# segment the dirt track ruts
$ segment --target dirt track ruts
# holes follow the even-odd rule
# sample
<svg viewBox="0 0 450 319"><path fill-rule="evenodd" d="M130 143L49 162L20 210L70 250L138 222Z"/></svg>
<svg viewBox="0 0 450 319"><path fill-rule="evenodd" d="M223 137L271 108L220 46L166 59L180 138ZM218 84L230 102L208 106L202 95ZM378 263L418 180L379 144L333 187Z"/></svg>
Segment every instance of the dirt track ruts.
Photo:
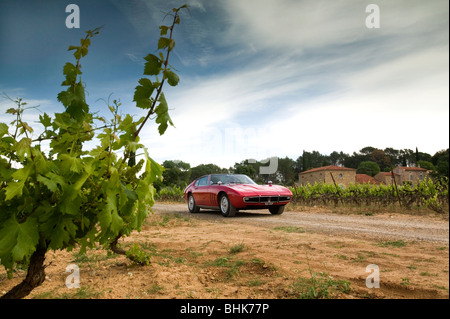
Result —
<svg viewBox="0 0 450 319"><path fill-rule="evenodd" d="M286 211L281 215L271 215L267 210L255 211L241 211L233 218L223 218L218 211L202 210L196 214L190 214L185 204L155 204L153 208L155 213L171 213L201 219L223 220L230 223L243 223L263 227L291 226L298 227L310 232L356 237L371 238L381 240L405 240L449 243L449 221L435 217L398 214L382 214L369 216L353 214L349 215L321 212L313 208L309 211Z"/></svg>

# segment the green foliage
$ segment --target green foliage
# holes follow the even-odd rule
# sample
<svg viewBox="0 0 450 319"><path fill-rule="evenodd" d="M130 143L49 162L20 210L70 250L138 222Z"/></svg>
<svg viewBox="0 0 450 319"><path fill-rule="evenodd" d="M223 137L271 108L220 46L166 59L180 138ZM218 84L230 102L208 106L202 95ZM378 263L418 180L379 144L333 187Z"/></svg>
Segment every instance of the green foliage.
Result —
<svg viewBox="0 0 450 319"><path fill-rule="evenodd" d="M338 279L334 279L326 273L321 272L317 273L309 269L310 274L310 278L299 277L297 281L293 285L292 293L300 299L332 299L337 297L341 294L349 294L352 290L350 282L343 280Z"/></svg>
<svg viewBox="0 0 450 319"><path fill-rule="evenodd" d="M376 162L370 161L364 161L360 163L357 170L357 174L366 174L373 177L374 176L380 172L380 168L378 164Z"/></svg>
<svg viewBox="0 0 450 319"><path fill-rule="evenodd" d="M164 187L159 190L155 195L155 199L162 201L163 201L184 202L183 193L184 189L176 186L172 186L174 187Z"/></svg>
<svg viewBox="0 0 450 319"><path fill-rule="evenodd" d="M367 206L372 205L379 206L398 205L410 209L414 205L418 207L427 207L439 213L448 212L449 200L448 191L449 185L447 177L436 181L428 178L414 186L407 184L395 187L394 185L351 184L347 187L338 190L331 184L319 183L303 185L290 188L293 194L293 202L305 205L328 205L341 203L351 205L363 205Z"/></svg>
<svg viewBox="0 0 450 319"><path fill-rule="evenodd" d="M31 135L35 131L23 121L26 103L19 98L13 101L17 106L6 111L14 120L8 124L0 122L0 263L11 273L16 263L29 261L32 254L38 249L70 250L79 244L81 251L99 244L108 247L119 238L141 228L142 224L154 202L155 190L152 183L162 178L163 168L151 158L143 145L139 143L139 132L152 114L156 114L159 133L163 135L169 124L173 125L168 112L168 107L162 89L164 82L174 85L178 84L178 78L168 66L168 57L175 43L172 39L173 26L179 23L178 8L172 14L174 18L172 26L166 27L170 32L169 43L159 46L159 57L147 56L143 74L162 77L161 81L144 78L140 79L134 95L137 107L148 109L148 115L136 120L130 115L120 116L120 102L115 100L112 105L107 105L111 115L110 119L99 117L91 112L85 98L85 90L81 77L81 59L87 55L92 38L100 32L99 28L87 32L79 46L70 46L68 51L72 51L76 63L66 63L63 68L65 79L61 85L66 88L57 95L65 110L52 117L45 113L39 116L39 122L43 127L43 133L36 138ZM49 141L50 151L44 152L41 147L41 141ZM134 160L137 155L143 158L134 166L126 165L130 160ZM87 142L96 146L88 150Z"/></svg>
<svg viewBox="0 0 450 319"><path fill-rule="evenodd" d="M144 251L136 244L134 244L126 253L126 254L128 257L133 256L133 260L139 264L144 265L149 265L150 263L150 255Z"/></svg>
<svg viewBox="0 0 450 319"><path fill-rule="evenodd" d="M197 166L192 168L191 171L190 181L192 181L199 177L200 177L207 174L211 174L218 173L218 174L223 173L228 173L227 169L220 168L220 167L214 164L201 164Z"/></svg>

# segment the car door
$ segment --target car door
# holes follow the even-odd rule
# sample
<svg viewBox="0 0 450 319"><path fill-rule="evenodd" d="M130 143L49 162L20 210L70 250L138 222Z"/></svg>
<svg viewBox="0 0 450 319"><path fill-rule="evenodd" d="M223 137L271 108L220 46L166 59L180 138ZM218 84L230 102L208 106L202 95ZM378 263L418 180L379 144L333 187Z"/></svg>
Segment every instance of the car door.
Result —
<svg viewBox="0 0 450 319"><path fill-rule="evenodd" d="M209 184L208 185L209 180L209 176L205 176L197 180L194 185L193 195L197 206L209 206L209 197L207 192Z"/></svg>

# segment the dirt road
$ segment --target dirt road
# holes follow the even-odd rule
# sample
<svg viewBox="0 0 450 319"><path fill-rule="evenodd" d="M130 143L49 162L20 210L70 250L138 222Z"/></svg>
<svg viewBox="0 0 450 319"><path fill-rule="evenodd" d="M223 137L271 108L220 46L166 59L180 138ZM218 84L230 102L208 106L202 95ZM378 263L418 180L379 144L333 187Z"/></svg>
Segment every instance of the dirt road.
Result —
<svg viewBox="0 0 450 319"><path fill-rule="evenodd" d="M157 204L153 207L156 213L169 213L201 219L210 220L224 220L229 223L239 223L269 228L290 226L293 227L301 227L306 231L318 233L337 235L341 234L345 236L368 238L383 240L408 240L425 241L449 244L449 222L444 220L422 216L416 216L396 214L388 214L371 216L345 215L324 212L324 209L317 209L311 208L304 212L299 212L287 211L280 215L271 215L267 210L255 211L244 211L240 212L233 218L224 219L219 212L215 211L202 210L197 214L190 214L185 204Z"/></svg>

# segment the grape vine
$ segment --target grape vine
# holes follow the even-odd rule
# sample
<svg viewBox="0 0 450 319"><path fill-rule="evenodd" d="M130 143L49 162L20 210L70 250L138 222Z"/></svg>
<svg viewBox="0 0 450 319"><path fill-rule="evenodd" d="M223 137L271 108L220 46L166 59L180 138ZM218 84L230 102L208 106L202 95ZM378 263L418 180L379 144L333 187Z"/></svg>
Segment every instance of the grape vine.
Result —
<svg viewBox="0 0 450 319"><path fill-rule="evenodd" d="M139 231L154 202L155 189L152 184L162 176L163 168L150 157L145 147L139 141L139 134L150 118L154 118L161 136L173 124L168 111L168 105L163 92L164 82L175 87L180 80L169 65L169 56L175 46L172 36L175 25L180 23L180 10L187 9L187 5L174 9L169 13L173 18L171 26L161 26L157 55L150 54L145 57L144 75L149 76L140 79L134 93L136 106L147 111L146 115L136 120L129 114L122 116L120 110L121 104L116 100L108 106L112 119L107 119L93 113L86 102L84 85L81 79L81 60L87 55L92 39L100 33L100 28L88 31L78 46L70 45L68 50L73 52L75 63L67 62L62 69L65 79L61 85L66 88L56 96L64 107L64 111L51 116L46 113L39 116L39 122L43 127L43 131L37 138L33 138L34 129L24 121L24 113L29 109L21 98L14 100L16 107L8 109L6 113L14 118L10 124L0 123L0 261L11 277L18 263L28 265L28 272L24 281L5 294L2 298L23 298L45 280L45 255L48 250L70 250L79 246L82 252L99 244L116 252L125 254L131 259L137 255L135 245L130 253L118 248L118 240L124 236L129 236L134 229ZM43 141L49 141L50 150L46 153L41 147ZM83 146L92 141L96 142L96 146L87 151ZM136 163L138 156L144 157Z"/></svg>
<svg viewBox="0 0 450 319"><path fill-rule="evenodd" d="M427 179L416 185L405 184L397 187L389 185L353 184L339 190L339 193L335 186L331 184L317 183L313 185L308 184L300 186L290 187L293 194L293 202L298 204L310 206L317 205L340 205L338 204L357 206L373 206L384 207L394 205L399 205L403 208L410 209L413 207L426 207L438 213L448 213L449 201L449 197L448 188L449 184L447 178L443 178L439 180Z"/></svg>

